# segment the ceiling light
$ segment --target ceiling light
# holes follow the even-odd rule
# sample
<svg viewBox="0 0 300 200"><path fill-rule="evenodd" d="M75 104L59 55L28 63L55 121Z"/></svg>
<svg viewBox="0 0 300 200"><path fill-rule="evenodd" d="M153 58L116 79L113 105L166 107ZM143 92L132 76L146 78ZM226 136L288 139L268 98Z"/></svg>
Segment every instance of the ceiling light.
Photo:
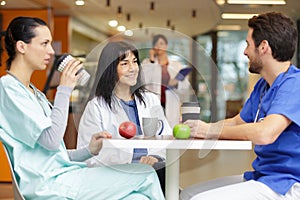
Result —
<svg viewBox="0 0 300 200"><path fill-rule="evenodd" d="M216 28L216 30L220 30L218 31L223 30L241 30L241 26L239 25L218 25Z"/></svg>
<svg viewBox="0 0 300 200"><path fill-rule="evenodd" d="M85 4L84 0L76 0L75 3L75 5L79 6L83 6Z"/></svg>
<svg viewBox="0 0 300 200"><path fill-rule="evenodd" d="M227 0L227 3L230 4L256 4L273 5L285 5L286 3L286 1L284 0Z"/></svg>
<svg viewBox="0 0 300 200"><path fill-rule="evenodd" d="M122 32L126 30L126 27L122 25L120 26L118 26L117 29L118 31Z"/></svg>
<svg viewBox="0 0 300 200"><path fill-rule="evenodd" d="M1 7L2 6L6 5L6 1L4 0L2 0L0 3Z"/></svg>
<svg viewBox="0 0 300 200"><path fill-rule="evenodd" d="M218 37L229 37L230 33L229 31L218 31L217 34Z"/></svg>
<svg viewBox="0 0 300 200"><path fill-rule="evenodd" d="M131 36L129 37L133 36L133 31L131 30L127 30L123 33L127 36Z"/></svg>
<svg viewBox="0 0 300 200"><path fill-rule="evenodd" d="M225 4L225 0L216 0L216 3L219 5L224 5Z"/></svg>
<svg viewBox="0 0 300 200"><path fill-rule="evenodd" d="M109 26L114 27L116 27L118 25L118 21L116 20L111 20L108 22Z"/></svg>
<svg viewBox="0 0 300 200"><path fill-rule="evenodd" d="M250 14L234 13L224 13L221 15L222 19L249 19L253 17L255 15L259 15L257 14Z"/></svg>

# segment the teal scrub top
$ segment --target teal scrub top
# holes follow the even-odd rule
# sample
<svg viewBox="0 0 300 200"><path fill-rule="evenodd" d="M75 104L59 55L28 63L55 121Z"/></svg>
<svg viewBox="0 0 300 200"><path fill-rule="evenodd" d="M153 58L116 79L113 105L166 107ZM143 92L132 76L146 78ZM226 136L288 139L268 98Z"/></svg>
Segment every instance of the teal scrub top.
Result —
<svg viewBox="0 0 300 200"><path fill-rule="evenodd" d="M10 75L5 75L0 80L0 130L1 128L0 136L3 142L8 148L11 159L14 158L12 161L17 179L18 179L21 192L28 198L32 198L36 196L49 196L62 193L64 194L69 193L68 196L75 196L77 191L76 184L71 188L56 182L57 176L66 172L86 167L85 163L74 162L70 161L65 145L62 140L59 150L55 151L49 151L38 144L37 141L42 132L52 124L50 117L51 109L45 96L33 86L32 86L36 92L35 95L31 92L21 83L17 79Z"/></svg>

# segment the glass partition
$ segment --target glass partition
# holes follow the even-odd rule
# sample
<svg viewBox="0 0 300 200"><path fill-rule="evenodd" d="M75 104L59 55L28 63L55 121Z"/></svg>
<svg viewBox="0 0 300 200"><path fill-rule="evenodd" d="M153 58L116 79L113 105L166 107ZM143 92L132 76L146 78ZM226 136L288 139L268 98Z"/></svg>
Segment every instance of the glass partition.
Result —
<svg viewBox="0 0 300 200"><path fill-rule="evenodd" d="M246 46L246 39L247 31L218 31L214 39L215 33L211 34L201 35L196 38L202 48L214 61L216 69L213 69L214 65L209 62L204 62L203 54L198 52L202 50L197 48L195 50L195 61L201 70L201 73L197 75L195 83L197 88L197 96L201 106L201 111L202 119L206 121L211 121L212 112L216 112L216 121L227 117L231 117L237 114L241 108L247 96L248 78L248 58L243 54Z"/></svg>

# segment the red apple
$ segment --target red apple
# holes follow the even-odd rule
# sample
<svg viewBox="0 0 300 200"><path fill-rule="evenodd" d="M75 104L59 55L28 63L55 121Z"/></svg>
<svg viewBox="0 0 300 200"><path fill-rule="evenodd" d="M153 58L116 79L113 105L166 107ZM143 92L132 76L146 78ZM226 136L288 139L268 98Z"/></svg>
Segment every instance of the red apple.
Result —
<svg viewBox="0 0 300 200"><path fill-rule="evenodd" d="M119 127L119 132L122 137L129 139L135 136L136 134L136 125L132 122L128 121L124 121L126 122L121 123Z"/></svg>

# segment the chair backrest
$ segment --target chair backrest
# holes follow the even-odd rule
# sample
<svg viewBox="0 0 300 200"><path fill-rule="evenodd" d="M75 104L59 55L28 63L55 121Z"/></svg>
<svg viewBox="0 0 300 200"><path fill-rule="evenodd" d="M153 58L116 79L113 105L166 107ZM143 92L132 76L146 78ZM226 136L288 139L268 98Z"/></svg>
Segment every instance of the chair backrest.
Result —
<svg viewBox="0 0 300 200"><path fill-rule="evenodd" d="M10 169L12 179L12 183L14 195L14 200L25 200L25 199L21 193L19 189L18 183L15 176L14 171L10 158L8 151L5 145L2 143L3 148L5 153L6 154Z"/></svg>

